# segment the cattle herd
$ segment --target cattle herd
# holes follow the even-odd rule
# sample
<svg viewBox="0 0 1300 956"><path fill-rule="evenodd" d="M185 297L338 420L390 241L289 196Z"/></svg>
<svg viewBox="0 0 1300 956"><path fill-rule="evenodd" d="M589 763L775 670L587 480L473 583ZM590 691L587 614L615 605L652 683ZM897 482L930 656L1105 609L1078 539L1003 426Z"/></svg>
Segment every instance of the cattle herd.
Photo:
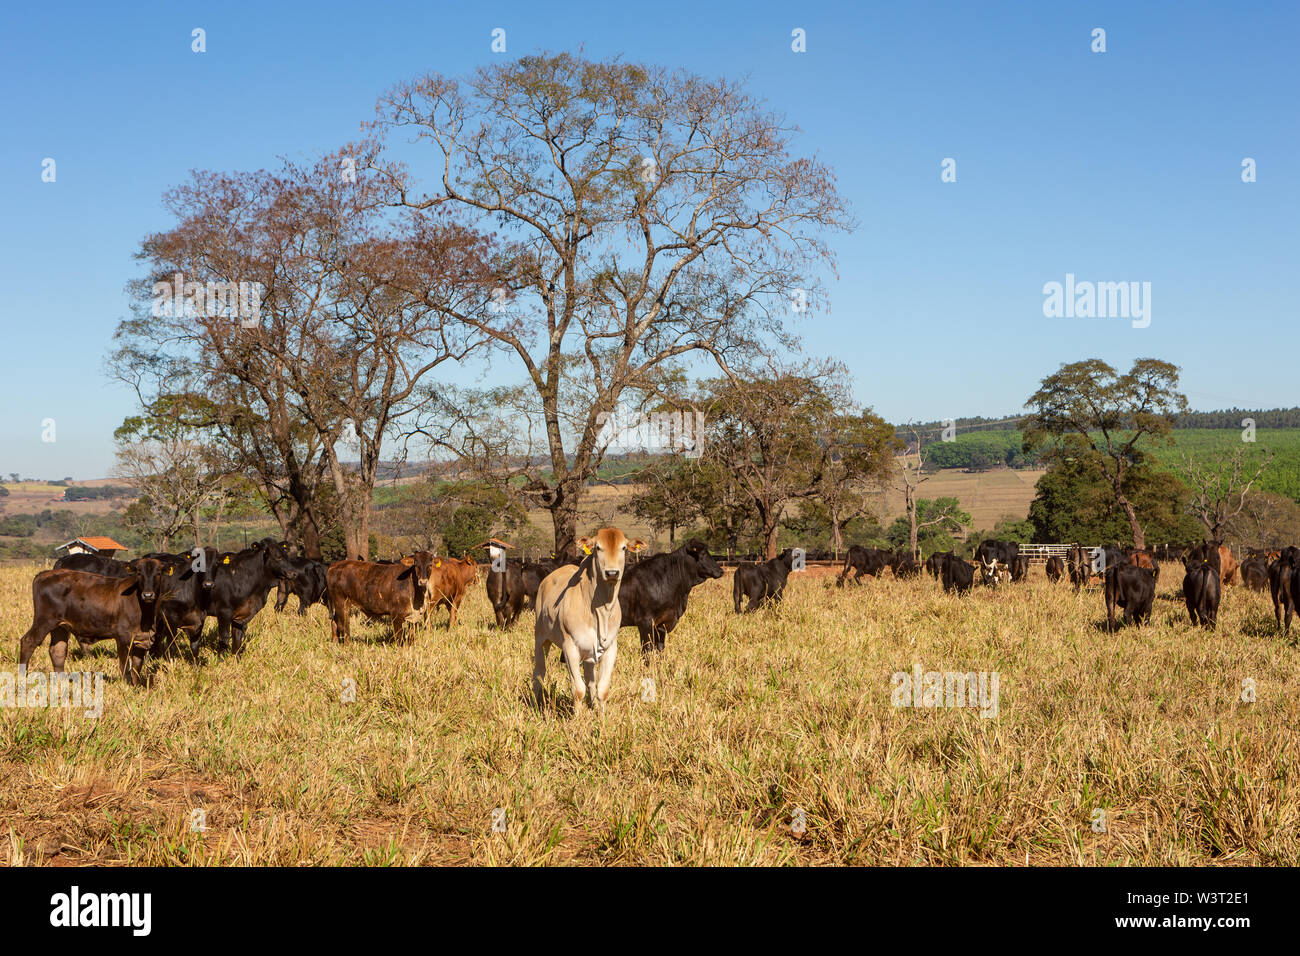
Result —
<svg viewBox="0 0 1300 956"><path fill-rule="evenodd" d="M71 635L83 644L113 638L124 680L138 684L146 655L166 653L181 636L197 660L206 619L215 618L218 653L241 653L248 623L265 606L272 588L278 588L277 611L295 594L300 615L317 602L328 608L336 641L349 640L352 609L390 625L396 643L410 643L408 625L426 623L445 607L448 630L455 625L460 604L484 568L471 556L449 559L422 550L393 561L344 560L326 564L296 554L292 546L267 537L236 553L198 547L187 553L151 552L128 562L93 554L68 555L33 579L33 623L20 642L19 665L24 669L47 636L52 669L62 673ZM724 574L720 563L703 544L689 543L675 550L636 560L644 544L611 527L577 542L583 553L570 561L520 561L507 557L508 543L487 541L486 589L498 629L510 629L526 607L535 611L534 694L542 703L546 647L556 646L572 680L576 712L588 701L599 710L608 696L620 627L636 627L644 654L664 650L666 638L685 613L692 588ZM1278 626L1287 633L1300 595L1300 548L1250 551L1240 565L1222 542L1149 550L1072 546L1065 557L1051 556L1046 563L1046 577L1053 585L1067 578L1077 590L1098 583L1105 599L1107 629L1114 629L1119 610L1126 625L1148 622L1162 563L1183 563L1182 592L1192 624L1215 628L1223 585L1236 583L1271 594ZM976 583L992 588L1026 579L1030 562L1013 541L981 541L971 562L950 551L932 554L921 564L910 554L854 545L849 549L836 586L877 577L888 567L897 579L928 573L948 592L967 594ZM795 549L786 549L770 561L739 563L732 584L734 613L743 614L780 601L797 560Z"/></svg>

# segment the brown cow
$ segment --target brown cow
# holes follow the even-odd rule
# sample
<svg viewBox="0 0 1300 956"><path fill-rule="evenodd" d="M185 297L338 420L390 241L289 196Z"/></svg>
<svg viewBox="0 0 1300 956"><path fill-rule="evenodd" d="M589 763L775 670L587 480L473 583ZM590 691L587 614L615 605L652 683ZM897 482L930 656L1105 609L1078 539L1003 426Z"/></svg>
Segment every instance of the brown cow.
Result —
<svg viewBox="0 0 1300 956"><path fill-rule="evenodd" d="M1045 569L1048 580L1052 583L1058 583L1065 574L1065 565L1063 560L1060 556L1054 555L1049 557L1046 563Z"/></svg>
<svg viewBox="0 0 1300 956"><path fill-rule="evenodd" d="M116 642L121 675L131 684L138 684L145 654L153 644L154 620L165 563L155 558L140 558L126 564L124 576L114 577L73 570L49 570L38 573L32 583L34 622L20 640L19 667L25 670L37 646L50 636L49 652L54 673L63 672L69 636L75 635L82 644L113 638Z"/></svg>
<svg viewBox="0 0 1300 956"><path fill-rule="evenodd" d="M384 564L355 560L343 560L332 563L327 570L327 587L335 638L341 644L350 637L350 613L354 604L370 618L391 621L394 641L403 642L405 624L421 622L428 595L429 582L434 560L433 555L425 551L418 551L396 563Z"/></svg>
<svg viewBox="0 0 1300 956"><path fill-rule="evenodd" d="M428 583L428 592L424 615L426 621L438 608L445 607L449 609L448 631L455 625L460 604L470 587L477 582L478 566L474 559L468 555L461 559L435 559Z"/></svg>

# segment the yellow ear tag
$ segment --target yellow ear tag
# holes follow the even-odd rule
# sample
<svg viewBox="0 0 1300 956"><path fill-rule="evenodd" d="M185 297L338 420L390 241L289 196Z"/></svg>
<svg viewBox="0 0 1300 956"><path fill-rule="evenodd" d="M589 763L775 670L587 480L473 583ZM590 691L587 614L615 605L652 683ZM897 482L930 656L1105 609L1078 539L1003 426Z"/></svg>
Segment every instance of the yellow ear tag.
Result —
<svg viewBox="0 0 1300 956"><path fill-rule="evenodd" d="M584 553L589 555L591 553L591 549L588 545L583 545L583 549Z"/></svg>
<svg viewBox="0 0 1300 956"><path fill-rule="evenodd" d="M173 568L169 566L168 569L167 573L169 576L173 575L174 568L173 570Z"/></svg>
<svg viewBox="0 0 1300 956"><path fill-rule="evenodd" d="M439 558L435 563L435 567L441 567L441 561Z"/></svg>
<svg viewBox="0 0 1300 956"><path fill-rule="evenodd" d="M226 555L223 559L223 564L229 564L230 562L230 556Z"/></svg>

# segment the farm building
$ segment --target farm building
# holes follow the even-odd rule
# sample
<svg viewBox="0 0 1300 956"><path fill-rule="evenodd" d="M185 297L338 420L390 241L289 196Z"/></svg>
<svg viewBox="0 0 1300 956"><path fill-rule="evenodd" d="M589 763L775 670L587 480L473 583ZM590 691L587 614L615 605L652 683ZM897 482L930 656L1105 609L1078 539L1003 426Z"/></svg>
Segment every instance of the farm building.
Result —
<svg viewBox="0 0 1300 956"><path fill-rule="evenodd" d="M65 551L69 554L79 554L83 553L100 554L109 557L113 557L120 551L126 550L125 546L108 537L98 536L92 536L73 540L56 547L56 553Z"/></svg>

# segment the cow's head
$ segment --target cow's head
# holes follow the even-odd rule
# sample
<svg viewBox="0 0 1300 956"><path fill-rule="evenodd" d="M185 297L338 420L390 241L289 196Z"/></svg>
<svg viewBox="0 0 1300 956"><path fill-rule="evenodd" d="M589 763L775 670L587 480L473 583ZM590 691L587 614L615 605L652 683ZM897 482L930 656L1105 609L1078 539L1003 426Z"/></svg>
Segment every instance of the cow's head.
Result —
<svg viewBox="0 0 1300 956"><path fill-rule="evenodd" d="M265 538L250 545L250 549L261 554L266 568L274 577L280 578L290 581L295 581L298 575L296 569L290 561L287 549L282 543L270 538Z"/></svg>
<svg viewBox="0 0 1300 956"><path fill-rule="evenodd" d="M581 537L577 543L590 558L597 580L618 581L623 573L628 552L638 552L646 546L640 538L629 542L621 531L615 528L602 528L593 537Z"/></svg>
<svg viewBox="0 0 1300 956"><path fill-rule="evenodd" d="M693 542L684 546L685 552L692 557L696 564L699 573L709 578L717 579L723 576L723 570L706 546L697 542Z"/></svg>
<svg viewBox="0 0 1300 956"><path fill-rule="evenodd" d="M999 567L999 561L995 558L991 560L981 555L979 559L980 565L980 569L983 581L987 585L996 585L998 579Z"/></svg>
<svg viewBox="0 0 1300 956"><path fill-rule="evenodd" d="M150 604L156 602L161 584L161 579L171 565L157 558L147 557L141 557L127 563L127 567L131 572L131 579L138 589L139 599L143 604Z"/></svg>
<svg viewBox="0 0 1300 956"><path fill-rule="evenodd" d="M422 591L427 590L430 577L434 566L435 558L433 554L427 551L416 551L411 555L403 557L398 563L405 567L398 579L413 579L417 590Z"/></svg>

